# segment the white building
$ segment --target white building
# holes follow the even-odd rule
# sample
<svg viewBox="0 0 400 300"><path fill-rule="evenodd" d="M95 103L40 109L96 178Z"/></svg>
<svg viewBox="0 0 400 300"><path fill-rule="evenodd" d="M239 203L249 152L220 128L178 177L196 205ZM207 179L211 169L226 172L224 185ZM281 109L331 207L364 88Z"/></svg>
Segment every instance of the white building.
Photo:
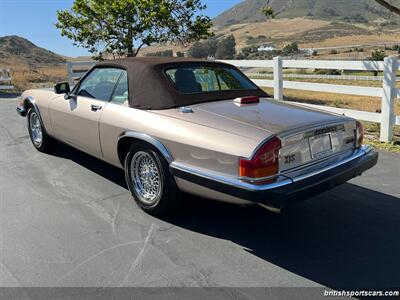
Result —
<svg viewBox="0 0 400 300"><path fill-rule="evenodd" d="M263 46L261 46L256 50L259 52L266 51L270 52L268 51L274 51L275 49L275 47L267 45Z"/></svg>

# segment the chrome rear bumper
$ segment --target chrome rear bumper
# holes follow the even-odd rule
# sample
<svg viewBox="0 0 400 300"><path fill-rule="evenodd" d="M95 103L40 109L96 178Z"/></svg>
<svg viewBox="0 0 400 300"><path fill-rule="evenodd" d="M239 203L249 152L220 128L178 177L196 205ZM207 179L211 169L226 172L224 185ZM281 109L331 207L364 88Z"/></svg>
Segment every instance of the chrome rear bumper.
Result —
<svg viewBox="0 0 400 300"><path fill-rule="evenodd" d="M376 165L378 158L378 153L368 147L364 146L362 148L354 151L352 155L340 161L297 177L285 176L281 175L277 182L268 184L259 185L245 182L235 178L231 178L189 168L174 162L170 165L170 169L173 175L198 185L239 198L263 204L280 209L291 203L302 200L328 190L362 174L365 171Z"/></svg>

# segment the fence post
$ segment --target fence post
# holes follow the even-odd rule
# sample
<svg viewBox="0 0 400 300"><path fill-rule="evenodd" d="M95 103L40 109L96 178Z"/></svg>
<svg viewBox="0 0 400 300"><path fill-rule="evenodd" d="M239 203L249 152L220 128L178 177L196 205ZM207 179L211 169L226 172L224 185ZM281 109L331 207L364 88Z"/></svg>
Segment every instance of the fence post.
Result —
<svg viewBox="0 0 400 300"><path fill-rule="evenodd" d="M383 88L381 108L381 120L380 141L387 142L391 141L393 136L394 114L395 87L396 82L397 64L397 60L393 57L386 57L384 60Z"/></svg>
<svg viewBox="0 0 400 300"><path fill-rule="evenodd" d="M283 65L281 57L277 56L279 57L274 57L273 62L274 62L274 66L273 70L274 74L274 99L277 100L283 100Z"/></svg>

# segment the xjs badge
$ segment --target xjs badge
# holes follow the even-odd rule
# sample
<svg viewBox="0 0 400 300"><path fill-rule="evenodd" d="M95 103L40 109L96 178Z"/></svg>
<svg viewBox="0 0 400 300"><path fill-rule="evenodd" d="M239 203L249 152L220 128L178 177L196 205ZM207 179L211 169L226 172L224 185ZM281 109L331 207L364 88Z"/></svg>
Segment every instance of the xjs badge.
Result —
<svg viewBox="0 0 400 300"><path fill-rule="evenodd" d="M289 164L295 161L295 154L291 154L291 155L284 156L285 162L285 164Z"/></svg>

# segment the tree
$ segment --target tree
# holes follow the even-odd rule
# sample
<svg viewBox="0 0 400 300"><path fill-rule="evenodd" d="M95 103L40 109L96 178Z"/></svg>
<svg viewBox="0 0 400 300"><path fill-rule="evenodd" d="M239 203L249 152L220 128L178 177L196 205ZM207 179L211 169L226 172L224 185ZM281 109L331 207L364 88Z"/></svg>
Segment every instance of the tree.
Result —
<svg viewBox="0 0 400 300"><path fill-rule="evenodd" d="M166 57L173 57L173 50L171 49L167 50L154 52L146 53L145 56L149 56Z"/></svg>
<svg viewBox="0 0 400 300"><path fill-rule="evenodd" d="M190 57L197 58L207 58L208 56L207 50L204 44L200 42L195 42L191 47L188 52Z"/></svg>
<svg viewBox="0 0 400 300"><path fill-rule="evenodd" d="M209 38L211 39L207 39L204 43L204 46L207 52L207 56L210 57L215 57L218 47L218 40L214 38Z"/></svg>
<svg viewBox="0 0 400 300"><path fill-rule="evenodd" d="M190 49L189 50L189 57L200 58L215 57L218 45L218 40L214 38L211 38L204 41L194 43Z"/></svg>
<svg viewBox="0 0 400 300"><path fill-rule="evenodd" d="M286 45L282 50L282 54L285 55L295 54L299 52L298 44L296 42L292 42L292 43Z"/></svg>
<svg viewBox="0 0 400 300"><path fill-rule="evenodd" d="M270 5L270 0L267 0L266 6L261 9L261 11L265 16L267 20L275 18L275 14L273 9Z"/></svg>
<svg viewBox="0 0 400 300"><path fill-rule="evenodd" d="M370 56L369 60L374 61L383 61L386 55L385 56L385 51L383 50L376 50L371 53L371 58Z"/></svg>
<svg viewBox="0 0 400 300"><path fill-rule="evenodd" d="M75 45L85 47L98 59L102 59L105 54L110 53L122 56L136 56L142 47L157 43L187 44L211 35L210 30L212 23L210 18L199 14L205 7L200 0L75 0L70 10L57 11L58 21L55 26L61 30L61 35L73 40Z"/></svg>
<svg viewBox="0 0 400 300"><path fill-rule="evenodd" d="M371 57L368 58L369 60L374 61L383 61L386 55L384 50L376 50L371 53ZM373 71L374 75L374 76L378 76L378 71Z"/></svg>
<svg viewBox="0 0 400 300"><path fill-rule="evenodd" d="M235 57L236 51L235 46L236 48L236 43L235 39L233 35L231 35L221 40L218 44L217 49L215 57L219 59L231 59Z"/></svg>

